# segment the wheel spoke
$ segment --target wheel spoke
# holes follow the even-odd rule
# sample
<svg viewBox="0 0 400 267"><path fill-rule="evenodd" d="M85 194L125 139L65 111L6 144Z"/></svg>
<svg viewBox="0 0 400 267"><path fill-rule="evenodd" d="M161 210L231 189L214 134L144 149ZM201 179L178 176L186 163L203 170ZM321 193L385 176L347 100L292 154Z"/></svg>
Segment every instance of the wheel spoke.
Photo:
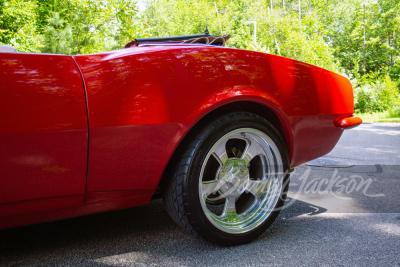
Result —
<svg viewBox="0 0 400 267"><path fill-rule="evenodd" d="M220 217L224 220L222 221L231 222L239 221L240 219L236 211L236 207L235 203L238 197L236 196L228 196L228 198L226 198L224 210Z"/></svg>
<svg viewBox="0 0 400 267"><path fill-rule="evenodd" d="M258 142L254 141L252 143L248 142L245 152L242 158L244 159L247 165L252 159L258 155L264 155L265 153L265 151Z"/></svg>
<svg viewBox="0 0 400 267"><path fill-rule="evenodd" d="M269 180L265 181L266 182L249 180L246 187L246 190L252 194L257 198L257 197L261 197L263 194L267 189L269 185Z"/></svg>
<svg viewBox="0 0 400 267"><path fill-rule="evenodd" d="M266 170L266 166L272 167L270 163L274 161L274 158L272 154L268 148L268 146L263 148L261 144L257 142L254 141L250 143L246 149L243 158L243 159L249 167L249 162L257 156L261 156L262 166L260 166L262 169L262 179L260 180L263 180L270 176L271 169ZM259 178L257 177L249 177L252 178Z"/></svg>
<svg viewBox="0 0 400 267"><path fill-rule="evenodd" d="M212 154L217 160L222 167L223 165L228 158L226 150L226 145L227 139L222 141L214 147Z"/></svg>

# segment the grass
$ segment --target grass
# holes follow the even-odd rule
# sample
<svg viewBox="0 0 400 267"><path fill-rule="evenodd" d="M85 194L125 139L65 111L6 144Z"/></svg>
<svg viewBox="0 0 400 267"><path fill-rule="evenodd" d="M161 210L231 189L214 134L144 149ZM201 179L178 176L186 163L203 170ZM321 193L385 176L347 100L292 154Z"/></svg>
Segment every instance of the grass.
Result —
<svg viewBox="0 0 400 267"><path fill-rule="evenodd" d="M389 110L382 112L368 113L364 113L356 114L356 116L359 116L363 121L364 122L393 122L400 123L400 107L396 109Z"/></svg>

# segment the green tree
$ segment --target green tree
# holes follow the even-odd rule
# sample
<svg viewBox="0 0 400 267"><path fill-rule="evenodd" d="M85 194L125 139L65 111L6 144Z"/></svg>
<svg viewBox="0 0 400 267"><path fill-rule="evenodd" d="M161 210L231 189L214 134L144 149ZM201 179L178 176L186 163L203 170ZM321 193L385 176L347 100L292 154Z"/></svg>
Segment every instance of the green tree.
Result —
<svg viewBox="0 0 400 267"><path fill-rule="evenodd" d="M8 0L10 1L0 0L0 44L12 45L20 51L29 52L39 52L42 45L38 36L36 29L37 15L35 11L37 7L36 2L23 0Z"/></svg>
<svg viewBox="0 0 400 267"><path fill-rule="evenodd" d="M136 3L132 0L128 1L117 0L109 1L85 0L67 0L57 4L54 9L58 11L50 12L52 16L48 21L48 26L45 27L44 34L47 43L51 44L51 46L47 46L41 51L46 52L52 52L51 47L58 46L63 48L63 53L72 54L85 54L108 50L122 47L131 39L130 36L137 32L145 36L143 27L137 16L138 11L136 7ZM51 20L57 16L59 16L54 14L60 14L59 17L62 21L63 25L57 28L52 25ZM61 37L57 39L52 38L53 35ZM72 35L69 39L69 31ZM68 39L68 45L64 42Z"/></svg>
<svg viewBox="0 0 400 267"><path fill-rule="evenodd" d="M159 0L150 2L143 15L143 19L148 22L148 29L151 36L166 36L203 33L204 27L207 23L214 34L220 35L229 33L233 36L228 42L228 46L244 49L250 49L280 55L300 60L332 70L337 71L338 69L330 48L325 43L321 32L322 28L316 16L304 14L300 22L297 14L288 7L293 1L288 3L287 7L277 6L271 11L270 1L216 1L172 0ZM245 25L245 21L257 21L257 44L253 45L253 26Z"/></svg>
<svg viewBox="0 0 400 267"><path fill-rule="evenodd" d="M342 67L349 73L354 73L361 74L373 72L379 72L383 76L392 68L396 69L396 65L400 63L397 59L399 55L399 42L398 37L400 33L400 0L392 0L367 1L359 0L341 1L335 0L313 0L317 15L325 27L326 31L325 36L326 41L334 50L334 55L339 61ZM364 55L363 51L364 41L364 26L365 28L365 71L364 68Z"/></svg>
<svg viewBox="0 0 400 267"><path fill-rule="evenodd" d="M45 28L43 37L45 45L42 49L42 51L50 53L63 54L71 54L73 47L72 28L60 17L58 12L54 12L48 20L48 26Z"/></svg>

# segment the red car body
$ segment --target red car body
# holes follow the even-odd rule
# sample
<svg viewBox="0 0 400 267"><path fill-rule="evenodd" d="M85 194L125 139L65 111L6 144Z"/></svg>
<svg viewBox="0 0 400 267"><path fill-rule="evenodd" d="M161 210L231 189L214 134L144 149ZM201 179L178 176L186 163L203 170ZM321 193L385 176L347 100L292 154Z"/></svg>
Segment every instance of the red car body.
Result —
<svg viewBox="0 0 400 267"><path fill-rule="evenodd" d="M256 113L270 121L284 137L290 157L291 168L326 154L333 149L344 129L353 127L361 123L361 119L353 116L353 91L348 79L332 72L294 60L273 55L249 51L201 45L155 45L120 50L91 55L72 56L22 53L0 53L0 228L4 228L112 210L148 204L152 198L167 166L173 159L174 151L197 123L227 111L240 110Z"/></svg>

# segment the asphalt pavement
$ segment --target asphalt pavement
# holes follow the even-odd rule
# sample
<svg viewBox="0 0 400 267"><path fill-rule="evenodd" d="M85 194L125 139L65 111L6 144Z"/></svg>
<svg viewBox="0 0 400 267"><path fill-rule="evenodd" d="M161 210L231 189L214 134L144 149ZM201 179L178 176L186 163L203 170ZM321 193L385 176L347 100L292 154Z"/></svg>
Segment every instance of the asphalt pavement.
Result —
<svg viewBox="0 0 400 267"><path fill-rule="evenodd" d="M204 241L188 234L176 226L165 211L162 201L156 200L146 206L35 225L0 231L0 266L285 266L400 266L400 124L383 123L365 124L345 132L335 149L323 158L349 163L354 166L346 168L332 168L308 166L304 165L297 167L292 176L288 201L275 222L262 236L248 244L235 247L221 247Z"/></svg>

